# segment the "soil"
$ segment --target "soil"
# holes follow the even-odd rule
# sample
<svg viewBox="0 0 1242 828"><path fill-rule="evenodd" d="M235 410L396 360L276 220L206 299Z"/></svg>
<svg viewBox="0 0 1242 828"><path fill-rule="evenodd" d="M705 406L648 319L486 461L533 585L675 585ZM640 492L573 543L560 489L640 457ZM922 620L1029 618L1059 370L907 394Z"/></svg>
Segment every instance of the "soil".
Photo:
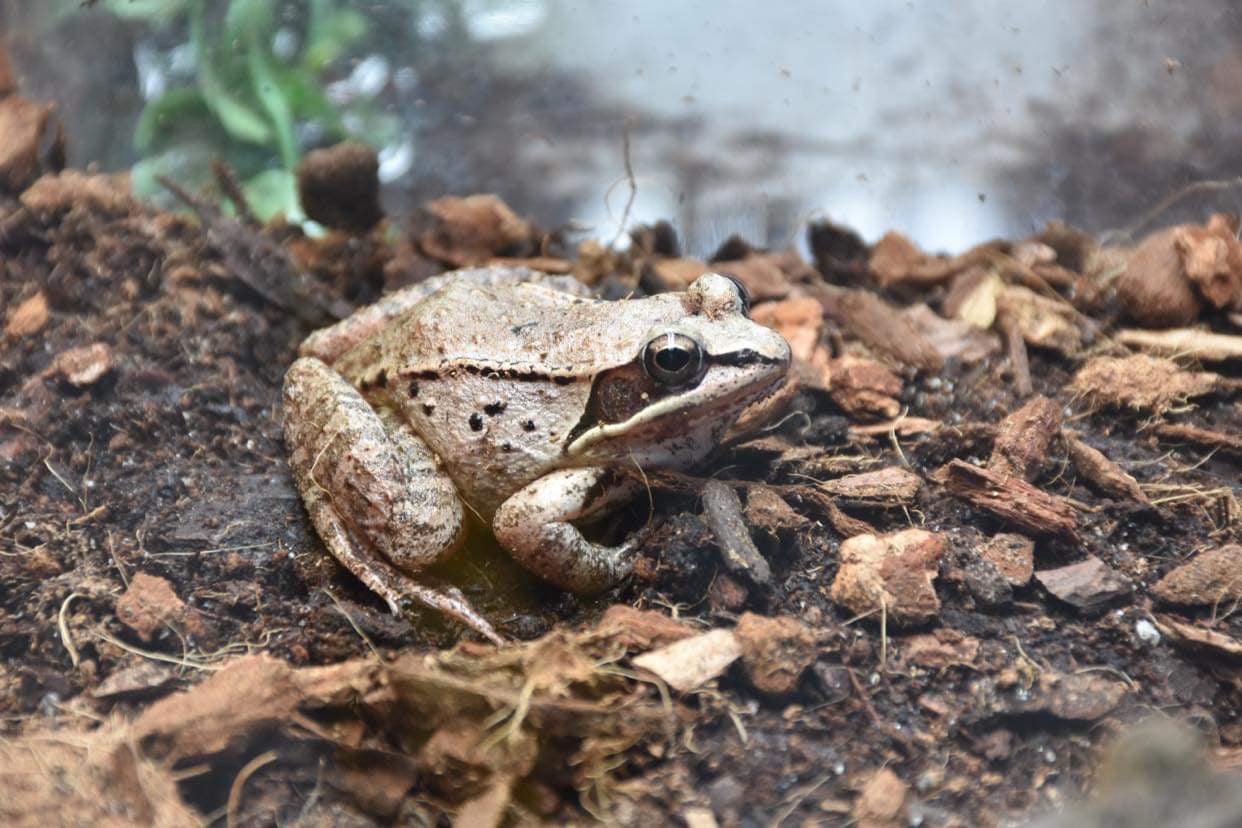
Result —
<svg viewBox="0 0 1242 828"><path fill-rule="evenodd" d="M429 613L397 617L323 552L291 481L279 424L281 377L322 308L364 305L388 290L447 268L423 242L463 236L427 231L427 223L464 213L441 205L422 218L309 240L293 227L248 228L231 220L159 212L130 200L123 180L67 172L0 199L0 306L6 323L0 365L0 729L10 746L39 762L1 812L10 821L104 822L303 824L586 822L598 817L630 824L993 824L1052 811L1092 790L1105 749L1119 732L1156 714L1191 721L1218 767L1242 758L1237 588L1226 581L1204 599L1172 603L1154 585L1193 556L1239 540L1239 451L1225 439L1212 447L1160 436L1153 422L1172 422L1238 438L1237 360L1207 366L1216 376L1195 399L1136 411L1086 399L1070 382L1123 322L1115 302L1081 310L1096 338L1075 349L1028 347L1030 394L1020 395L1005 348L973 361L932 351L903 362L871 327L861 335L843 319L864 292L890 308L944 300L945 280L876 280L867 248L838 227L813 229L814 264L731 241L716 268L764 284L774 302L783 294L821 301L827 326L799 311L795 325L812 325L798 390L774 424L730 444L692 478L650 475L653 499L619 515L605 531L624 534L650 521L632 578L601 597L566 595L527 576L475 525L471 547L427 577L456 586L515 644L498 651ZM527 223L525 241L469 238L467 253L573 272L610 297L653 288L652 268L675 258L669 228L639 232L625 254L544 234ZM1073 529L1057 532L986 506L951 487L953 460L1022 482L1068 509ZM903 537L899 571L879 571L884 599L858 609L837 574L871 555L857 536L925 529ZM699 502L705 477L728 483L767 569L733 565L716 539L727 534ZM1059 435L1063 426L1134 479L1138 490L1089 484ZM702 656L686 690L637 656L676 642ZM915 477L913 493L855 493L852 475L899 468ZM995 565L983 548L999 533L1020 560L1025 535L1034 542L1034 570ZM998 472L993 448L1042 429L1020 471ZM1039 396L1051 400L1055 424L1008 416ZM243 273L238 260L284 254L292 268ZM305 295L320 297L314 314L297 312ZM275 272L298 284L254 284ZM1088 266L1060 257L1076 279ZM1225 312L1204 319L1227 331Z"/></svg>

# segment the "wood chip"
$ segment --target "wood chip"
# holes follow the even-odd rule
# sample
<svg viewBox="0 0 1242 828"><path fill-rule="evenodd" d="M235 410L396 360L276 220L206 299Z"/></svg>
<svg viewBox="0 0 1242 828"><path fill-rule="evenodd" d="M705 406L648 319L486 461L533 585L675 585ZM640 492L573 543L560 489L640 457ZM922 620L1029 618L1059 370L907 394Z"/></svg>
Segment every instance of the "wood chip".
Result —
<svg viewBox="0 0 1242 828"><path fill-rule="evenodd" d="M464 197L446 196L427 203L424 208L433 220L434 226L420 237L420 245L423 252L430 256L458 267L483 264L493 257L505 254L529 241L533 235L533 229L529 223L519 217L496 195L481 194Z"/></svg>
<svg viewBox="0 0 1242 828"><path fill-rule="evenodd" d="M1176 646L1193 651L1221 657L1234 662L1242 662L1242 641L1223 633L1203 628L1168 615L1158 615L1152 618L1158 630Z"/></svg>
<svg viewBox="0 0 1242 828"><path fill-rule="evenodd" d="M904 814L907 791L906 786L894 772L887 768L881 768L872 774L863 787L851 813L853 824L859 828L895 828L905 824Z"/></svg>
<svg viewBox="0 0 1242 828"><path fill-rule="evenodd" d="M192 633L199 634L203 632L202 621L196 610L187 606L177 595L169 581L161 577L139 572L131 580L126 592L116 601L116 615L119 620L136 633L144 641L150 641L156 633L171 625L183 628Z"/></svg>
<svg viewBox="0 0 1242 828"><path fill-rule="evenodd" d="M834 402L852 418L873 419L879 417L890 419L898 415L902 407L898 399L903 387L901 379L889 369L878 362L850 355L829 361L828 368L831 377L829 393Z"/></svg>
<svg viewBox="0 0 1242 828"><path fill-rule="evenodd" d="M5 334L10 337L19 337L32 335L39 332L45 326L49 319L49 308L46 296L42 291L38 291L22 302L10 313L5 326Z"/></svg>
<svg viewBox="0 0 1242 828"><path fill-rule="evenodd" d="M1216 362L1242 358L1242 336L1224 334L1193 328L1179 328L1167 330L1153 331L1142 329L1121 329L1114 336L1115 340L1123 344L1170 356L1189 357L1208 362Z"/></svg>
<svg viewBox="0 0 1242 828"><path fill-rule="evenodd" d="M945 361L953 359L964 365L973 365L1000 351L1000 342L997 336L985 329L981 329L970 322L959 319L947 319L939 315L923 302L904 309L900 312L920 333Z"/></svg>
<svg viewBox="0 0 1242 828"><path fill-rule="evenodd" d="M46 170L56 170L63 166L64 154L64 139L58 119L54 117L55 109L52 105L33 101L20 95L13 94L0 99L0 190L16 195L20 193Z"/></svg>
<svg viewBox="0 0 1242 828"><path fill-rule="evenodd" d="M1009 285L1002 291L997 300L998 312L1001 316L1008 315L1016 325L1025 343L1032 346L1051 349L1067 356L1073 356L1082 350L1083 336L1078 324L1073 307L1064 302L1041 295L1026 287Z"/></svg>
<svg viewBox="0 0 1242 828"><path fill-rule="evenodd" d="M771 579L770 567L753 542L743 517L741 502L731 486L713 478L704 485L702 496L705 520L716 538L726 567L731 571L744 575L757 584L768 584Z"/></svg>
<svg viewBox="0 0 1242 828"><path fill-rule="evenodd" d="M829 494L839 497L854 505L893 507L909 504L915 500L922 486L922 479L916 474L898 465L873 471L848 475L819 483L818 487Z"/></svg>
<svg viewBox="0 0 1242 828"><path fill-rule="evenodd" d="M742 665L749 680L756 689L770 695L784 695L795 689L803 673L817 658L817 637L812 630L794 618L786 616L767 617L745 612L739 619L734 634L742 650Z"/></svg>
<svg viewBox="0 0 1242 828"><path fill-rule="evenodd" d="M1065 445L1072 464L1079 475L1100 491L1118 498L1131 500L1148 505L1149 500L1136 480L1100 451L1088 445L1075 432L1067 431L1064 435Z"/></svg>
<svg viewBox="0 0 1242 828"><path fill-rule="evenodd" d="M714 261L711 266L713 271L733 277L745 286L752 302L757 303L786 298L791 290L789 280L776 259L771 254L761 253L752 253L741 260L727 261Z"/></svg>
<svg viewBox="0 0 1242 828"><path fill-rule="evenodd" d="M1180 256L1184 273L1195 286L1201 296L1217 309L1242 309L1242 245L1237 238L1236 218L1217 213L1211 217L1206 226L1185 225L1176 229L1174 244Z"/></svg>
<svg viewBox="0 0 1242 828"><path fill-rule="evenodd" d="M877 530L867 522L845 514L830 495L811 486L794 486L786 490L790 496L795 497L821 514L828 524L839 535L846 538L875 533Z"/></svg>
<svg viewBox="0 0 1242 828"><path fill-rule="evenodd" d="M1180 228L1172 227L1157 231L1147 236L1128 255L1125 269L1115 282L1117 296L1127 315L1142 325L1150 327L1169 327L1189 324L1200 314L1201 302L1192 282L1185 273L1176 243Z"/></svg>
<svg viewBox="0 0 1242 828"><path fill-rule="evenodd" d="M935 372L943 368L943 360L936 350L908 319L904 318L900 311L870 291L835 288L827 286L807 287L808 292L812 292L824 307L825 314L847 333L876 351L898 362L920 370Z"/></svg>
<svg viewBox="0 0 1242 828"><path fill-rule="evenodd" d="M1211 393L1219 387L1221 377L1214 373L1182 370L1173 360L1140 354L1134 354L1124 357L1098 356L1093 358L1077 371L1069 386L1070 391L1094 406L1128 408L1153 411L1157 414L1186 399Z"/></svg>
<svg viewBox="0 0 1242 828"><path fill-rule="evenodd" d="M633 659L634 665L653 673L678 692L688 692L723 674L728 667L742 655L742 649L733 632L726 629L716 629L644 654Z"/></svg>
<svg viewBox="0 0 1242 828"><path fill-rule="evenodd" d="M992 564L1001 576L1013 587L1023 587L1032 579L1034 568L1034 541L1022 535L1014 533L999 533L980 546L979 553L980 557Z"/></svg>
<svg viewBox="0 0 1242 828"><path fill-rule="evenodd" d="M111 349L106 345L99 342L91 345L72 348L58 354L51 365L51 372L62 377L71 385L81 388L96 383L112 369L113 365Z"/></svg>
<svg viewBox="0 0 1242 828"><path fill-rule="evenodd" d="M1036 536L1054 535L1077 541L1079 523L1077 513L1065 499L1049 494L1019 478L979 467L955 458L936 472L937 479L953 494L980 508L987 510L1009 524Z"/></svg>
<svg viewBox="0 0 1242 828"><path fill-rule="evenodd" d="M1040 476L1046 465L1052 441L1060 431L1063 419L1060 405L1046 397L1038 396L1007 416L998 426L992 454L988 462L988 469L1003 474L1017 475L1030 482Z"/></svg>
<svg viewBox="0 0 1242 828"><path fill-rule="evenodd" d="M1154 596L1167 603L1188 606L1221 604L1227 602L1242 600L1242 544L1228 544L1219 548L1201 552L1188 562L1177 567L1168 573L1151 588Z"/></svg>
<svg viewBox="0 0 1242 828"><path fill-rule="evenodd" d="M780 532L801 530L810 525L810 520L795 510L772 488L763 484L751 484L746 489L745 520L751 526L775 535Z"/></svg>
<svg viewBox="0 0 1242 828"><path fill-rule="evenodd" d="M649 293L683 291L700 276L712 270L708 264L698 259L681 257L650 257L644 261L639 284Z"/></svg>
<svg viewBox="0 0 1242 828"><path fill-rule="evenodd" d="M1133 587L1129 579L1114 570L1098 558L1091 556L1080 562L1056 569L1037 571L1035 575L1036 580L1055 597L1081 611L1091 611L1101 609L1116 600L1130 595Z"/></svg>
<svg viewBox="0 0 1242 828"><path fill-rule="evenodd" d="M751 311L751 320L775 330L783 336L789 344L794 358L803 361L810 361L819 343L823 328L823 309L818 301L808 296L758 304Z"/></svg>
<svg viewBox="0 0 1242 828"><path fill-rule="evenodd" d="M1242 455L1242 434L1235 432L1227 432L1179 423L1157 423L1150 427L1150 431L1162 439L1183 442L1187 442L1237 455Z"/></svg>
<svg viewBox="0 0 1242 828"><path fill-rule="evenodd" d="M938 616L940 603L933 584L938 575L940 560L948 546L943 536L920 529L908 529L887 535L862 535L850 538L842 543L839 556L841 564L830 590L830 599L854 613L871 615L878 621L883 612L889 625L898 626L924 623Z"/></svg>

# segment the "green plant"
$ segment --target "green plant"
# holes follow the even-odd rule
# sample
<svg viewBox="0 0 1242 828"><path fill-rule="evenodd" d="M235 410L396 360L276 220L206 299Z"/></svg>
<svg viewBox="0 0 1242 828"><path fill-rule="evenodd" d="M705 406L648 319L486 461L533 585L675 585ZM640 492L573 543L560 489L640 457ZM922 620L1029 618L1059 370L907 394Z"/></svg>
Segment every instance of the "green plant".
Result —
<svg viewBox="0 0 1242 828"><path fill-rule="evenodd" d="M324 86L325 71L367 35L368 23L362 15L337 0L307 0L297 5L270 0L108 0L105 7L118 15L141 21L155 30L184 32L193 58L193 78L188 84L172 87L148 102L135 125L134 144L141 158L134 168L135 190L149 194L156 193L155 175L165 174L184 180L205 180L211 157L221 156L239 172L251 207L262 219L282 211L293 221L303 217L297 198L294 171L301 154L299 128L309 126L315 135L338 140L348 134L342 114L328 99ZM285 18L294 20L296 49L276 52L277 32L292 28Z"/></svg>

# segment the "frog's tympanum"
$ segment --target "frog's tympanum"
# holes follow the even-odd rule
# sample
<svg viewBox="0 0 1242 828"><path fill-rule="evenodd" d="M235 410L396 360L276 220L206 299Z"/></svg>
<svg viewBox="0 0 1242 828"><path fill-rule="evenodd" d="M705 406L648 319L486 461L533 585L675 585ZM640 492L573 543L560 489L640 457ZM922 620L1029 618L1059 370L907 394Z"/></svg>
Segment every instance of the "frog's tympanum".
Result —
<svg viewBox="0 0 1242 828"><path fill-rule="evenodd" d="M284 382L284 426L295 480L316 530L333 555L387 602L395 614L410 599L439 610L498 642L496 633L455 588L436 590L415 581L416 573L452 552L463 540L466 509L489 522L499 543L533 573L569 591L587 593L608 588L629 572L632 539L614 547L588 541L574 524L636 495L639 487L629 469L684 468L704 458L745 408L771 395L784 380L791 353L782 336L749 320L744 293L730 277L706 273L682 292L620 301L593 300L575 280L507 267L448 273L399 292L306 339Z"/></svg>

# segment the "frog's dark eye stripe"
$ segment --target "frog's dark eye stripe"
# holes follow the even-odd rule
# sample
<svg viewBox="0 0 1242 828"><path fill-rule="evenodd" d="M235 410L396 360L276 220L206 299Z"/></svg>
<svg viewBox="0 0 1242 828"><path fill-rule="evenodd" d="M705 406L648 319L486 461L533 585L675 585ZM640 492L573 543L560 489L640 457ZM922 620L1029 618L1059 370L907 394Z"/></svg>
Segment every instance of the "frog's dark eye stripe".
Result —
<svg viewBox="0 0 1242 828"><path fill-rule="evenodd" d="M692 385L701 379L706 366L705 354L699 343L687 335L675 332L668 332L651 339L643 349L642 360L645 371L650 378L665 387L680 388Z"/></svg>
<svg viewBox="0 0 1242 828"><path fill-rule="evenodd" d="M735 351L710 355L710 363L714 365L725 365L737 367L759 364L774 364L784 361L778 358L769 357L751 349L742 349Z"/></svg>

